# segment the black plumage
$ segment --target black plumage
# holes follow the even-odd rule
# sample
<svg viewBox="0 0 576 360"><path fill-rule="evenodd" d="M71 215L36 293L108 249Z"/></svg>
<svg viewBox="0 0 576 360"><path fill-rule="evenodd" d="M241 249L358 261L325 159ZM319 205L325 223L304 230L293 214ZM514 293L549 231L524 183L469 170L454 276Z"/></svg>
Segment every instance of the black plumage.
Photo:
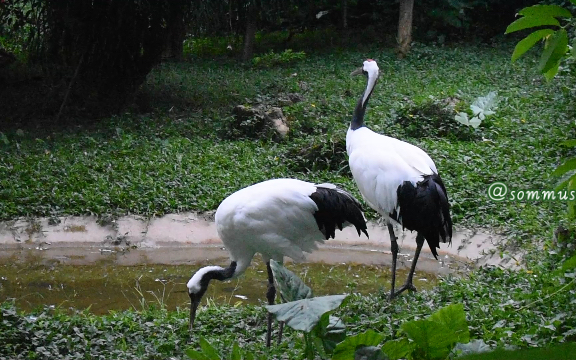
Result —
<svg viewBox="0 0 576 360"><path fill-rule="evenodd" d="M452 231L452 223L449 211L449 204L445 187L440 176L436 174L422 176L424 178L414 186L410 181L406 181L398 187L397 192L398 203L400 211L391 213L390 217L399 222L405 228L412 231L416 231L425 238L433 255L437 260L438 255L437 250L439 247L440 242L446 243L447 242L451 243Z"/></svg>
<svg viewBox="0 0 576 360"><path fill-rule="evenodd" d="M318 207L318 211L313 214L320 231L324 234L327 240L335 237L335 232L336 228L342 230L344 223L348 222L355 227L359 236L362 232L368 237L366 221L363 215L360 203L350 194L336 187L324 187L321 185L317 185L317 190L309 196L315 202Z"/></svg>

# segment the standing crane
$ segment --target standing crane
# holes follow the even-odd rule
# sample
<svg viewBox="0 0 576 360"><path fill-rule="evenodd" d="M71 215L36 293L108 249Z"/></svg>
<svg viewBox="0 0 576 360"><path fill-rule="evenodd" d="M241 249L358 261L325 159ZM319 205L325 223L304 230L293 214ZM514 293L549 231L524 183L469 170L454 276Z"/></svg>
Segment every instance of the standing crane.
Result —
<svg viewBox="0 0 576 360"><path fill-rule="evenodd" d="M451 243L452 231L452 221L450 216L448 196L442 180L433 161L426 152L416 146L397 139L376 133L365 126L364 117L367 105L379 75L379 68L373 59L364 60L362 67L354 71L351 75L363 74L367 76L367 87L357 103L346 137L346 144L350 169L357 185L366 202L385 219L389 231L393 258L392 265L392 280L390 300L406 290L416 290L413 284L413 277L420 252L425 239L436 259L440 241ZM395 292L396 265L398 250L397 238L394 233L393 223L398 223L405 229L417 232L416 241L417 246L409 274L404 285Z"/></svg>
<svg viewBox="0 0 576 360"><path fill-rule="evenodd" d="M231 262L228 267L212 266L203 267L196 272L187 283L188 292L191 301L189 326L192 331L197 309L212 279L223 281L240 276L247 268L256 252L261 253L266 263L268 276L268 289L266 295L269 305L274 304L276 291L269 259L282 263L285 255L298 262L305 259L303 252L311 252L317 248L317 244L335 237L335 231L352 224L360 236L362 232L368 236L366 222L359 202L350 194L332 184L316 184L294 179L272 179L242 189L227 197L219 206L214 217L218 233L230 255ZM268 317L266 345L270 347L272 316L269 312Z"/></svg>

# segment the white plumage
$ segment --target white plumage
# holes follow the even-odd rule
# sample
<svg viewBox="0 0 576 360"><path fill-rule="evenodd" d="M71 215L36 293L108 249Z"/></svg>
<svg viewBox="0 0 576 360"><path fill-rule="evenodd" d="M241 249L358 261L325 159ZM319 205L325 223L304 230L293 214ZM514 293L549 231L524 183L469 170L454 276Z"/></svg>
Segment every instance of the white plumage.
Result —
<svg viewBox="0 0 576 360"><path fill-rule="evenodd" d="M303 252L311 252L317 248L317 242L324 242L324 236L319 230L313 215L319 209L310 196L317 189L314 184L294 179L276 179L263 182L246 188L231 195L220 204L215 216L218 233L231 255L231 260L238 261L235 276L242 274L249 265L250 261L256 252L262 253L265 261L272 259L282 263L284 255L301 262L305 257Z"/></svg>
<svg viewBox="0 0 576 360"><path fill-rule="evenodd" d="M425 238L436 258L440 242L451 241L452 227L446 190L433 161L423 150L411 144L373 132L364 125L364 116L369 99L379 76L379 69L375 61L369 59L365 61L363 67L352 73L367 75L367 87L357 104L346 138L347 152L349 156L349 165L355 181L365 201L386 220L390 234L393 257L393 271L390 299L407 289L415 290L412 281L416 263ZM407 229L418 231L417 248L410 273L404 286L394 293L396 262L398 247L391 223L398 223Z"/></svg>
<svg viewBox="0 0 576 360"><path fill-rule="evenodd" d="M431 175L437 173L436 166L430 157L422 150L415 146L397 139L376 133L366 127L362 127L356 130L348 129L346 140L349 159L349 166L361 193L367 202L386 219L396 222L395 219L390 219L389 214L395 210L399 211L399 205L397 199L397 188L407 181L415 185L421 180L423 175Z"/></svg>
<svg viewBox="0 0 576 360"><path fill-rule="evenodd" d="M231 263L229 267L210 266L202 268L195 273L187 284L189 295L191 299L190 328L193 326L196 309L211 280L216 279L221 281L239 276L245 271L256 253L261 253L267 264L269 280L267 298L270 304L274 303L275 291L269 260L273 259L281 263L285 255L298 262L305 259L304 253L317 249L317 244L334 237L336 228L340 229L351 224L355 226L359 235L363 231L367 236L366 223L359 202L351 195L332 184L316 184L294 179L273 179L250 186L233 193L222 202L216 211L215 218L218 233L230 255ZM269 347L271 330L271 315L268 321L267 344Z"/></svg>

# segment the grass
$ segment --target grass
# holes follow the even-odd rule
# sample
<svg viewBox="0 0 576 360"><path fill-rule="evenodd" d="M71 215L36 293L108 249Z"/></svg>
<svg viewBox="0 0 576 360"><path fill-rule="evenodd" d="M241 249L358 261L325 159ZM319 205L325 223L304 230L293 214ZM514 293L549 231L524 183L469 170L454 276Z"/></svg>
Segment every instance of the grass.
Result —
<svg viewBox="0 0 576 360"><path fill-rule="evenodd" d="M505 234L509 247L518 247L526 253L527 270L516 272L484 268L463 279L444 279L436 289L401 298L390 305L382 300L382 294L355 296L341 312L352 334L371 328L394 338L399 322L424 316L452 301L464 303L473 337L501 345L540 346L550 343L574 340L574 283L570 274L556 269L562 260L552 241L554 231L564 219L565 204L558 202L492 202L485 192L493 181L505 182L511 190L552 189L556 180L548 175L569 152L559 143L575 136L574 109L567 78L546 84L534 70L536 60L530 56L511 65L512 43L498 47L484 46L437 47L417 45L409 58L399 62L391 51L377 48L312 55L290 66L259 69L240 67L230 60L194 60L190 63L166 63L150 74L134 110L92 125L81 123L59 128L32 128L14 123L0 135L0 219L6 220L21 216L42 216L92 214L102 216L132 214L151 216L174 212L212 210L228 195L243 186L274 177L294 177L311 181L338 183L359 196L346 165L343 140L356 101L364 89L365 79L348 76L367 57L378 61L382 74L367 112L367 123L372 129L423 147L436 162L448 190L456 226L483 227ZM64 356L74 357L150 358L181 357L187 340L186 311L168 312L161 309L116 313L100 317L85 313L65 315L45 309L40 322L17 312L11 304L3 304L1 343L11 344L0 357L51 358ZM497 90L501 99L497 112L468 139L459 140L448 136L410 136L403 119L417 118L416 126L430 126L423 111L432 102L454 97L460 100L456 109L466 109L475 98ZM222 350L229 348L236 337L242 346L263 354L264 313L260 307L211 306L199 314L200 328L191 336L194 347L200 335ZM271 102L280 95L292 92L302 94L304 101L283 108L292 130L286 140L236 138L231 127L233 106L253 102ZM288 330L286 342L270 350L270 358L294 358L301 355L301 341ZM209 321L218 318L223 324Z"/></svg>
<svg viewBox="0 0 576 360"><path fill-rule="evenodd" d="M455 224L463 226L494 228L520 236L550 233L563 214L563 203L494 203L487 198L486 189L493 181L501 181L516 189L551 189L555 181L547 176L567 152L558 143L576 133L571 117L573 113L561 82L545 83L531 70L534 60L529 58L520 64L510 65L510 46L441 48L418 46L406 61L396 60L391 51L377 49L312 56L289 67L262 69L243 68L228 60L218 62L196 59L193 63L163 64L150 75L140 98L141 112L134 111L101 121L96 125L79 125L57 130L45 128L6 131L6 141L0 145L3 155L0 161L0 220L22 216L45 216L73 214L139 214L149 216L189 210L213 210L223 198L241 187L273 177L295 177L312 181L333 181L358 194L347 169L343 139L355 102L365 85L364 78L350 78L349 72L368 57L377 59L383 73L368 108L367 123L373 130L399 137L422 147L434 158L449 190ZM432 96L437 99L456 97L465 109L476 97L497 90L501 98L500 106L489 124L477 132L485 141L461 141L435 137L409 137L394 119L409 103L426 108ZM273 98L287 92L299 92L305 101L283 108L291 127L289 138L284 142L231 138L232 108L237 104Z"/></svg>

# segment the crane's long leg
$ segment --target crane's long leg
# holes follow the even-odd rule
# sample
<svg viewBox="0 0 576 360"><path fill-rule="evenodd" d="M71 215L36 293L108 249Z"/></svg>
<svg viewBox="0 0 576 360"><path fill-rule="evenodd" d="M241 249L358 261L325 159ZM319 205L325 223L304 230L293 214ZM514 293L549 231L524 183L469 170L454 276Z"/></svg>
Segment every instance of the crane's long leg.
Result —
<svg viewBox="0 0 576 360"><path fill-rule="evenodd" d="M391 245L391 249L393 257L392 262L392 270L391 291L389 296L389 300L393 299L395 295L394 291L395 289L396 267L397 258L398 250L397 238L396 237L393 228L393 224L389 223L387 224L390 236Z"/></svg>
<svg viewBox="0 0 576 360"><path fill-rule="evenodd" d="M279 345L281 343L283 332L284 325L284 321L280 321L279 324L279 332L277 344Z"/></svg>
<svg viewBox="0 0 576 360"><path fill-rule="evenodd" d="M422 235L418 233L416 239L417 246L416 250L409 274L404 285L393 295L394 297L406 290L417 291L413 283L413 277L418 259L425 239Z"/></svg>
<svg viewBox="0 0 576 360"><path fill-rule="evenodd" d="M268 279L268 288L266 296L268 301L268 305L273 305L275 301L276 290L274 284L273 274L272 270L270 266L270 261L266 262L267 267ZM271 342L272 322L273 318L271 313L269 311L267 321L267 329L266 346L270 348Z"/></svg>

